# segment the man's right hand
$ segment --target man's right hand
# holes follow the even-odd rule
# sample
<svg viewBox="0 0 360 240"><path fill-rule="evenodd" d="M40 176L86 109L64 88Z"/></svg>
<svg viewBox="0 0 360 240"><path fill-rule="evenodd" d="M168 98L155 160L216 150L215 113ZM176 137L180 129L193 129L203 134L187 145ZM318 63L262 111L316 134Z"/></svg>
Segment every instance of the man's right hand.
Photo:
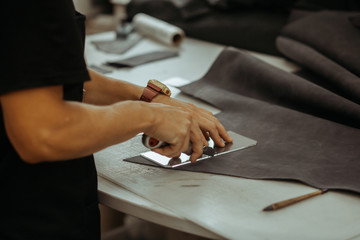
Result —
<svg viewBox="0 0 360 240"><path fill-rule="evenodd" d="M195 162L203 153L203 147L209 145L201 130L198 123L191 114L178 108L172 106L156 103L148 103L149 107L151 111L154 111L155 117L151 126L144 133L152 137L165 142L170 145L160 148L153 149L153 151L168 157L178 157L182 152L186 151L191 143L193 152L190 157L191 162Z"/></svg>

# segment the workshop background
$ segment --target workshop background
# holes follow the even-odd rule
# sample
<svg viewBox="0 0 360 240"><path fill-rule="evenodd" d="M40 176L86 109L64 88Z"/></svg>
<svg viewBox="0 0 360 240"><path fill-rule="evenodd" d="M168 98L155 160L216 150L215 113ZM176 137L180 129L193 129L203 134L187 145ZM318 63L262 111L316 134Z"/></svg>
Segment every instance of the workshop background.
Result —
<svg viewBox="0 0 360 240"><path fill-rule="evenodd" d="M74 0L76 9L87 16L87 34L92 34L109 31L114 31L121 22L130 21L136 13L142 12L173 24L183 29L187 36L248 50L281 56L281 54L276 47L276 38L287 23L308 14L323 10L342 11L360 11L360 0ZM131 217L101 205L103 240L124 239L205 239L166 228ZM354 23L360 26L359 19L355 19Z"/></svg>

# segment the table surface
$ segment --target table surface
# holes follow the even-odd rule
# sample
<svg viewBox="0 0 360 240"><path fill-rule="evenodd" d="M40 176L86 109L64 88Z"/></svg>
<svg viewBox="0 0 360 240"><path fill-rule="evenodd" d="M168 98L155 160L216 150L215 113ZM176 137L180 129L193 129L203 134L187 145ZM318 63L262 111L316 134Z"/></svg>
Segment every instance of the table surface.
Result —
<svg viewBox="0 0 360 240"><path fill-rule="evenodd" d="M296 182L261 180L254 180L209 174L169 170L121 161L127 157L139 154L142 150L140 141L135 138L130 141L107 148L95 154L95 158L99 177L99 199L101 203L122 212L156 223L176 229L214 239L274 239L360 239L360 195L333 191L280 210L269 212L261 211L263 207L275 202L315 191L312 187ZM165 46L149 39L144 39L128 51L121 55L104 53L97 50L91 42L98 40L111 40L116 37L113 32L87 36L85 54L88 65L100 65L107 61L120 59L156 50L179 50L179 57L154 62L131 68L118 69L107 75L116 79L120 79L144 86L152 78L173 83L183 79L191 82L202 77L225 46L188 38L178 47ZM286 71L295 71L298 67L282 58L249 52L263 60ZM199 101L186 97L174 89L176 98L189 101L206 108L215 113L221 111Z"/></svg>

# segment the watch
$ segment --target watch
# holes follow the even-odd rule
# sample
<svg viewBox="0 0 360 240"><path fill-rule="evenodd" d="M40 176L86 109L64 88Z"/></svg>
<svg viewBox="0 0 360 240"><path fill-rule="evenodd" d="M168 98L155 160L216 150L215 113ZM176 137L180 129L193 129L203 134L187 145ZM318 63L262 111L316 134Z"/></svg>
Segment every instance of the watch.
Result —
<svg viewBox="0 0 360 240"><path fill-rule="evenodd" d="M153 98L160 94L162 94L170 97L171 96L171 92L169 88L164 84L157 80L153 79L151 80L149 80L146 87L145 87L140 99L140 100L148 102L151 102Z"/></svg>

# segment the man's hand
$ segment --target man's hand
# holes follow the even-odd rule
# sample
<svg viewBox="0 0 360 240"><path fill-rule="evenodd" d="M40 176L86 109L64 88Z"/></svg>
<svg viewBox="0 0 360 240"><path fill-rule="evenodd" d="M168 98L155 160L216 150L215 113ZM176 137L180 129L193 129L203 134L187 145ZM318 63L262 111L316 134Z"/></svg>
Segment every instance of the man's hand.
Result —
<svg viewBox="0 0 360 240"><path fill-rule="evenodd" d="M192 162L195 162L197 158L201 156L202 152L203 146L207 146L207 142L206 138L211 137L216 145L220 147L224 147L225 145L224 141L227 142L232 142L232 139L227 132L224 127L212 113L204 109L198 107L193 104L184 102L163 95L159 95L153 99L153 102L157 102L172 106L185 112L189 114L192 118L193 124L193 128L199 128L200 132L197 130L193 129L193 134L201 134L200 139L198 136L194 136L194 139L191 139L192 146L194 151L191 157Z"/></svg>
<svg viewBox="0 0 360 240"><path fill-rule="evenodd" d="M167 156L179 156L181 153L180 149L186 150L189 143L192 143L193 153L190 160L193 162L202 155L203 147L208 145L206 138L211 137L217 146L224 147L224 141L229 142L233 141L223 126L212 113L204 109L198 107L192 104L183 102L160 94L153 99L152 103L147 105L151 105L154 103L161 103L169 106L160 111L162 105L154 105L153 108L156 112L158 118L162 128L158 127L156 131L150 129L151 133L147 135L169 143L168 147L154 151ZM88 103L99 105L113 104L120 101L129 100L139 100L142 92L144 88L124 81L114 80L90 70L92 81L85 83L86 92L84 100ZM182 126L189 130L186 134L180 132L176 133ZM180 123L180 119L187 119L190 125L186 127L185 121ZM167 110L170 113L164 114ZM187 116L183 115L187 112ZM183 141L179 139L183 137ZM161 130L166 129L165 132Z"/></svg>
<svg viewBox="0 0 360 240"><path fill-rule="evenodd" d="M159 103L148 103L149 110L150 110L154 113L155 119L149 128L144 131L145 134L152 137L170 144L164 147L153 149L153 151L168 157L179 157L181 153L188 149L190 142L192 143L192 148L193 152L190 159L194 163L202 154L203 145L207 145L207 142L203 135L198 123L191 114L179 108Z"/></svg>

